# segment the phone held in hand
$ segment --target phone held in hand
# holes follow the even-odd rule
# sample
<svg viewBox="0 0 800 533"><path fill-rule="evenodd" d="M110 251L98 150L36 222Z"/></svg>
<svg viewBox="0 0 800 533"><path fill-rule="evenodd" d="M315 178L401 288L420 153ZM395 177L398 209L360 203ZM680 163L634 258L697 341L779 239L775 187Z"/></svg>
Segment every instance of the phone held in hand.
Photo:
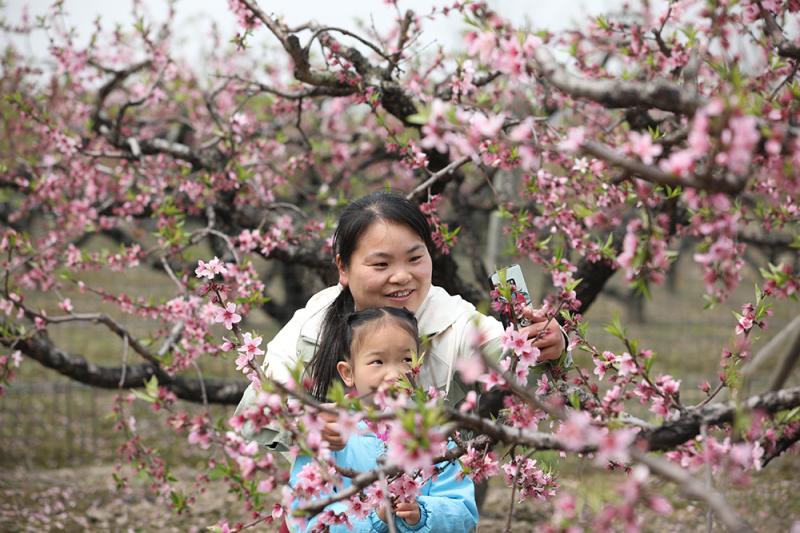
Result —
<svg viewBox="0 0 800 533"><path fill-rule="evenodd" d="M506 328L514 322L514 317L520 326L526 326L531 323L521 315L522 309L531 304L531 298L521 268L517 263L508 267L498 269L490 278L492 288L493 308L499 312L501 321Z"/></svg>

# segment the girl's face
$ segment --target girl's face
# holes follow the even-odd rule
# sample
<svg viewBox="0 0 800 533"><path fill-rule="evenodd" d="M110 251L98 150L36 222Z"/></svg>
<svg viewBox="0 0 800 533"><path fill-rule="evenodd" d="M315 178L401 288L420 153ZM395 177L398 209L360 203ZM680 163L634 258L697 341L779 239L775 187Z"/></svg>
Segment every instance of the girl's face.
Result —
<svg viewBox="0 0 800 533"><path fill-rule="evenodd" d="M405 329L392 320L383 320L375 326L367 324L358 329L354 337L349 361L340 361L337 365L337 369L344 383L349 387L354 387L360 396L375 392L383 384L392 384L411 371L412 355L417 349L416 339Z"/></svg>
<svg viewBox="0 0 800 533"><path fill-rule="evenodd" d="M337 257L340 283L350 288L357 309L387 306L399 308L403 307L412 312L416 312L424 300L431 286L432 268L432 260L423 240L410 227L400 224L383 221L375 221L361 236L347 266Z"/></svg>

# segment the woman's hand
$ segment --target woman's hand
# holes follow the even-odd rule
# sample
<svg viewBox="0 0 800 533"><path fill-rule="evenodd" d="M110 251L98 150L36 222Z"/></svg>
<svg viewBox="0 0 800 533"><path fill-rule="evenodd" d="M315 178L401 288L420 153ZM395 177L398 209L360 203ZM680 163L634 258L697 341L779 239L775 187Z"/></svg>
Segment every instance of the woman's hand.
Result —
<svg viewBox="0 0 800 533"><path fill-rule="evenodd" d="M395 505L393 511L396 516L404 520L408 524L412 526L416 525L419 521L421 517L419 505L416 500L412 502L400 502ZM386 506L382 503L377 512L378 518L386 523Z"/></svg>
<svg viewBox="0 0 800 533"><path fill-rule="evenodd" d="M523 310L523 316L529 320L531 324L527 326L519 328L519 331L526 333L528 338L536 338L533 344L540 350L540 354L539 361L545 361L558 359L566 348L564 336L558 322L554 319L550 319L540 310L527 307ZM546 332L542 333L545 328Z"/></svg>
<svg viewBox="0 0 800 533"><path fill-rule="evenodd" d="M338 417L336 414L320 411L320 417L325 423L321 433L322 439L328 442L329 446L332 451L341 451L345 446L347 441L339 430ZM337 404L331 403L326 403L322 406L330 408L335 408Z"/></svg>

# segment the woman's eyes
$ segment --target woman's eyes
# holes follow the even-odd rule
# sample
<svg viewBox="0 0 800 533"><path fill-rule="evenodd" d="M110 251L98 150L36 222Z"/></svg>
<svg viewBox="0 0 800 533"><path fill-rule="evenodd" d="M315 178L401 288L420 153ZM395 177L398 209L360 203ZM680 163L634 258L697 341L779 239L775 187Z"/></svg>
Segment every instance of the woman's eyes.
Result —
<svg viewBox="0 0 800 533"><path fill-rule="evenodd" d="M370 265L371 267L379 269L383 269L388 267L390 263L386 262L381 262L379 263L374 263ZM421 255L417 256L414 256L409 259L409 262L414 263L418 263L424 257Z"/></svg>

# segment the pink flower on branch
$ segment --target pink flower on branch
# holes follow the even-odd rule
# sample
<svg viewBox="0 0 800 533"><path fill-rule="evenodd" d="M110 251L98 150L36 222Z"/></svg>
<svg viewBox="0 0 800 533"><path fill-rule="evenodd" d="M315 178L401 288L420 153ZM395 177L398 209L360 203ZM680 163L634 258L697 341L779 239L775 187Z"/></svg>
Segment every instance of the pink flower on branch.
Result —
<svg viewBox="0 0 800 533"><path fill-rule="evenodd" d="M236 361L236 369L245 373L248 373L252 370L250 365L256 356L265 354L259 347L262 341L262 337L253 337L250 332L243 333L243 339L242 344L237 350L240 354Z"/></svg>
<svg viewBox="0 0 800 533"><path fill-rule="evenodd" d="M214 279L215 275L220 274L224 275L228 272L223 262L221 262L216 256L206 264L203 260L198 261L198 266L195 270L195 274L199 278L207 277L210 281Z"/></svg>
<svg viewBox="0 0 800 533"><path fill-rule="evenodd" d="M633 131L629 134L627 147L630 153L640 158L642 162L648 165L653 164L654 158L662 153L662 146L652 142L652 138L650 134Z"/></svg>
<svg viewBox="0 0 800 533"><path fill-rule="evenodd" d="M219 323L224 323L225 328L232 331L233 324L240 323L242 316L236 313L236 305L232 303L228 303L224 308L216 306L215 313L214 322Z"/></svg>

